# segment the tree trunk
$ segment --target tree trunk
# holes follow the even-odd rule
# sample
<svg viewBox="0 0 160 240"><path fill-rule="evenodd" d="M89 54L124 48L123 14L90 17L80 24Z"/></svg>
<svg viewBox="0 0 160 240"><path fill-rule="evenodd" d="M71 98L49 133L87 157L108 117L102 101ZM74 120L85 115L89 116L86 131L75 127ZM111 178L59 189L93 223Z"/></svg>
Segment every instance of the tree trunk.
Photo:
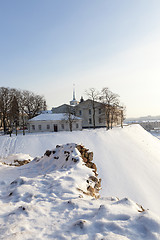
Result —
<svg viewBox="0 0 160 240"><path fill-rule="evenodd" d="M109 114L108 112L106 116L108 116L106 118L107 126L107 130L109 130L110 126L110 121Z"/></svg>
<svg viewBox="0 0 160 240"><path fill-rule="evenodd" d="M94 99L93 101L93 106L92 104L93 112L93 127L95 130L95 108Z"/></svg>
<svg viewBox="0 0 160 240"><path fill-rule="evenodd" d="M3 118L3 123L4 133L6 133L6 122L4 116Z"/></svg>
<svg viewBox="0 0 160 240"><path fill-rule="evenodd" d="M25 135L25 128L24 121L24 117L22 116L23 128L23 135Z"/></svg>
<svg viewBox="0 0 160 240"><path fill-rule="evenodd" d="M16 137L17 135L17 126L18 128L17 120L15 124L16 130Z"/></svg>
<svg viewBox="0 0 160 240"><path fill-rule="evenodd" d="M72 132L72 120L70 115L69 120L70 131Z"/></svg>
<svg viewBox="0 0 160 240"><path fill-rule="evenodd" d="M123 128L123 110L121 110L121 128Z"/></svg>
<svg viewBox="0 0 160 240"><path fill-rule="evenodd" d="M93 111L93 127L95 130L95 108Z"/></svg>

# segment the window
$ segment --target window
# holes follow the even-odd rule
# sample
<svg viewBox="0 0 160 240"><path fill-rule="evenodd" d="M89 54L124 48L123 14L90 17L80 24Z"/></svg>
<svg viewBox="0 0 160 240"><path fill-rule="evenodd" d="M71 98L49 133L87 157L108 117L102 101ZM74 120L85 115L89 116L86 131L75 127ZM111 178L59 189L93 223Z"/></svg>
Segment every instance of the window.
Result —
<svg viewBox="0 0 160 240"><path fill-rule="evenodd" d="M99 123L102 123L102 119L100 117L99 119Z"/></svg>
<svg viewBox="0 0 160 240"><path fill-rule="evenodd" d="M101 109L99 109L99 114L101 114Z"/></svg>
<svg viewBox="0 0 160 240"><path fill-rule="evenodd" d="M92 120L93 119L89 118L89 124L92 124Z"/></svg>
<svg viewBox="0 0 160 240"><path fill-rule="evenodd" d="M41 125L38 125L38 129L41 130Z"/></svg>
<svg viewBox="0 0 160 240"><path fill-rule="evenodd" d="M61 124L61 127L64 131L64 124Z"/></svg>
<svg viewBox="0 0 160 240"><path fill-rule="evenodd" d="M50 128L50 125L47 125L47 130L51 129Z"/></svg>
<svg viewBox="0 0 160 240"><path fill-rule="evenodd" d="M83 111L79 110L79 114L81 117L82 113L82 112Z"/></svg>
<svg viewBox="0 0 160 240"><path fill-rule="evenodd" d="M32 130L35 130L35 125L32 125Z"/></svg>
<svg viewBox="0 0 160 240"><path fill-rule="evenodd" d="M91 115L91 109L89 109L89 115Z"/></svg>
<svg viewBox="0 0 160 240"><path fill-rule="evenodd" d="M79 126L77 122L76 124L76 128L79 128Z"/></svg>

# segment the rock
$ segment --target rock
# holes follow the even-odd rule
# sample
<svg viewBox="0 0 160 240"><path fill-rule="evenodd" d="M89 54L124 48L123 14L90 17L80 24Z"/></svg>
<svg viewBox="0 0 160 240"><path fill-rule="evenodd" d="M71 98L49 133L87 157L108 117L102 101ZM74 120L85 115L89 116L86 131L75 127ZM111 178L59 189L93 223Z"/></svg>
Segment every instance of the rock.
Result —
<svg viewBox="0 0 160 240"><path fill-rule="evenodd" d="M56 148L60 148L61 146L60 145L56 145Z"/></svg>
<svg viewBox="0 0 160 240"><path fill-rule="evenodd" d="M95 198L95 190L92 186L88 186L87 189L87 190L93 198L94 196Z"/></svg>
<svg viewBox="0 0 160 240"><path fill-rule="evenodd" d="M77 161L78 163L78 159L74 158L72 158L72 161L76 163Z"/></svg>
<svg viewBox="0 0 160 240"><path fill-rule="evenodd" d="M88 155L89 162L90 161L94 160L93 159L93 152L89 152Z"/></svg>
<svg viewBox="0 0 160 240"><path fill-rule="evenodd" d="M66 161L68 161L70 154L70 152L68 151L64 151L64 153L66 156Z"/></svg>
<svg viewBox="0 0 160 240"><path fill-rule="evenodd" d="M96 183L98 182L98 181L97 177L93 176L90 176L89 179Z"/></svg>
<svg viewBox="0 0 160 240"><path fill-rule="evenodd" d="M95 185L94 187L97 191L98 193L101 188L101 179L99 179L99 180Z"/></svg>
<svg viewBox="0 0 160 240"><path fill-rule="evenodd" d="M51 151L50 150L46 150L45 154L43 154L49 157L51 155Z"/></svg>
<svg viewBox="0 0 160 240"><path fill-rule="evenodd" d="M86 164L88 161L88 159L84 157L83 156L83 160Z"/></svg>
<svg viewBox="0 0 160 240"><path fill-rule="evenodd" d="M14 163L18 163L19 164L16 166L21 166L29 163L31 161L29 160L20 160L22 161L18 160L14 160ZM11 165L12 165L12 164L11 163Z"/></svg>

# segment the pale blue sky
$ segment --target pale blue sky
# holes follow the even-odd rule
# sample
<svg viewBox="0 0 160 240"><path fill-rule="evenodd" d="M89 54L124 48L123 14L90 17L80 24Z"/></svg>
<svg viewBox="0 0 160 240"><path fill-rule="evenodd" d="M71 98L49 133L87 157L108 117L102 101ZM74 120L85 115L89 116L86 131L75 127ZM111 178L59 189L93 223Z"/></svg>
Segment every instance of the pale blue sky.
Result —
<svg viewBox="0 0 160 240"><path fill-rule="evenodd" d="M76 96L78 100L84 94L85 90L94 87L99 90L103 87L108 87L114 92L119 94L121 101L127 106L127 117L134 117L146 115L160 115L160 4L160 0L52 0L0 0L0 86L11 87L30 90L45 96L49 109L54 106L69 102L72 97L72 90L73 82L76 86Z"/></svg>

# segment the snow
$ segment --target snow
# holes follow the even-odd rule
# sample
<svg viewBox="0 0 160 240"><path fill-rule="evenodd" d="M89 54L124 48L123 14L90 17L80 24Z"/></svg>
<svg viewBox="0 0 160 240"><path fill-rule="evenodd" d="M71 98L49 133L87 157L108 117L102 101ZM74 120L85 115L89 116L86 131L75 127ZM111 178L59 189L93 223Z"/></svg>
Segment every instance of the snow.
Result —
<svg viewBox="0 0 160 240"><path fill-rule="evenodd" d="M10 166L0 163L0 239L55 239L59 240L68 239L79 239L136 240L160 240L160 214L159 203L160 195L159 191L160 173L160 141L138 125L134 125L122 128L117 128L107 131L103 129L93 130L85 130L76 132L41 133L13 136L0 136L0 157L9 163L13 161L15 153L21 159L26 159L26 157L35 158L29 163L20 167ZM76 147L80 143L94 152L94 159L99 173L98 177L102 178L102 189L100 192L101 198L97 199L85 194L88 184L87 180L90 176L94 175L93 171L85 166ZM52 150L52 154L49 156L44 155L47 149ZM70 155L67 161L65 152L69 151ZM72 161L77 158L77 162Z"/></svg>
<svg viewBox="0 0 160 240"><path fill-rule="evenodd" d="M30 121L51 121L49 120L54 121L52 120L56 121L61 120L66 120L68 119L67 112L66 114L64 113L43 113L29 120ZM72 118L75 119L81 119L81 118L71 115Z"/></svg>
<svg viewBox="0 0 160 240"><path fill-rule="evenodd" d="M26 161L30 161L34 159L28 154L24 154L20 153L18 154L13 154L8 156L8 157L0 159L0 163L1 162L5 164L12 165L19 165L18 162L22 162L26 160Z"/></svg>

